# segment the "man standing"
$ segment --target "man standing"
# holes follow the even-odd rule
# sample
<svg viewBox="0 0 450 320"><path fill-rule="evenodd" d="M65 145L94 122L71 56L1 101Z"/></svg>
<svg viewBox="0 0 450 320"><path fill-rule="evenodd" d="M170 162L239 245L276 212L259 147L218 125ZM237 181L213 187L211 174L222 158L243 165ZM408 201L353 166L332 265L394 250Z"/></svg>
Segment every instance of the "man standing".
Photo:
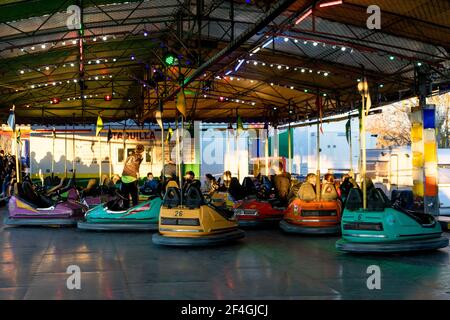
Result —
<svg viewBox="0 0 450 320"><path fill-rule="evenodd" d="M127 200L124 201L125 208L129 208L129 198L131 194L133 206L136 206L138 203L138 185L139 171L140 165L143 160L142 154L144 151L144 146L140 144L136 146L135 152L128 156L125 162L124 167L122 174L122 185L121 190L123 195Z"/></svg>

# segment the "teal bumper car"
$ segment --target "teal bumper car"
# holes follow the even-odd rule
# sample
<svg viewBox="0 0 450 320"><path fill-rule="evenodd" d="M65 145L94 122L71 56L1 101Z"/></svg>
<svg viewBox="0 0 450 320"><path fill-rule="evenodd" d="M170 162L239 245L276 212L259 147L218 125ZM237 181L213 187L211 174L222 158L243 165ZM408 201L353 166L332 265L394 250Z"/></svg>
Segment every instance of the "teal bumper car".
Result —
<svg viewBox="0 0 450 320"><path fill-rule="evenodd" d="M119 197L119 198L97 206L87 211L83 219L79 221L77 225L79 229L103 231L154 231L158 230L158 225L160 209L162 201L161 197L157 196L151 198L135 206L124 210L120 204L125 199Z"/></svg>
<svg viewBox="0 0 450 320"><path fill-rule="evenodd" d="M341 251L359 253L391 253L423 251L440 249L448 246L450 240L442 235L441 226L434 216L421 212L407 210L396 205L392 205L382 190L373 188L368 193L366 210L363 210L361 189L354 188L349 193L343 213L341 227L342 239L336 242L336 248Z"/></svg>

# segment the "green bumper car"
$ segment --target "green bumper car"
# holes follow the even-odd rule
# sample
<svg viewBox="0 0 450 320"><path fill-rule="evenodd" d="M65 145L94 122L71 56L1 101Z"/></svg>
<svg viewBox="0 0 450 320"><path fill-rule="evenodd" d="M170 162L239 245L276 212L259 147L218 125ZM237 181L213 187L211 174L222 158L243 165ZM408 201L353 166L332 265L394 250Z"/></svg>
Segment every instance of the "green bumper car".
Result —
<svg viewBox="0 0 450 320"><path fill-rule="evenodd" d="M161 197L156 196L126 210L122 209L120 204L122 199L119 198L97 206L86 212L84 219L78 222L78 228L86 230L109 231L154 231L158 230L159 214L162 201Z"/></svg>
<svg viewBox="0 0 450 320"><path fill-rule="evenodd" d="M425 213L406 210L395 205L391 205L389 200L382 190L374 188L368 191L367 204L367 210L362 210L362 194L360 189L355 188L350 191L347 199L344 210L341 223L342 239L336 242L336 248L341 251L359 253L388 253L411 252L440 249L448 246L449 242L448 238L442 236L442 230L440 225L434 216Z"/></svg>

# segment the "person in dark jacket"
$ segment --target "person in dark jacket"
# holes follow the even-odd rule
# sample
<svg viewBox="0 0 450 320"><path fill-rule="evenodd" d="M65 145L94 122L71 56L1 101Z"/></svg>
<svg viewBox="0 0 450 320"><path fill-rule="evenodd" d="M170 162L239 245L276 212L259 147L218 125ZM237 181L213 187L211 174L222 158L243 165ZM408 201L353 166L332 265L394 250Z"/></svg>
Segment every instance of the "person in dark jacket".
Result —
<svg viewBox="0 0 450 320"><path fill-rule="evenodd" d="M121 189L122 194L127 200L124 201L124 207L129 209L129 198L131 194L133 206L136 206L138 203L138 185L139 171L140 165L143 160L142 154L144 151L144 146L140 144L137 145L135 150L132 154L128 156L125 162L121 180L122 180L122 184Z"/></svg>
<svg viewBox="0 0 450 320"><path fill-rule="evenodd" d="M289 193L291 181L291 177L290 173L286 172L284 169L283 163L281 162L280 161L278 170L278 174L275 175L273 179L274 183L274 185L277 197L280 201L284 203L288 201L287 200Z"/></svg>
<svg viewBox="0 0 450 320"><path fill-rule="evenodd" d="M143 194L149 195L151 194L155 194L157 193L158 185L158 181L154 178L152 173L150 171L147 175L146 179L143 186L140 187L140 192Z"/></svg>
<svg viewBox="0 0 450 320"><path fill-rule="evenodd" d="M164 170L162 170L161 175L162 178L172 179L172 178L177 176L177 167L173 160L169 160L164 166ZM177 179L176 177L175 180Z"/></svg>
<svg viewBox="0 0 450 320"><path fill-rule="evenodd" d="M195 173L192 171L187 171L183 179L183 185L182 190L183 188L183 194L187 191L189 187L193 186L199 189L200 191L201 187L201 184L199 180L195 179Z"/></svg>

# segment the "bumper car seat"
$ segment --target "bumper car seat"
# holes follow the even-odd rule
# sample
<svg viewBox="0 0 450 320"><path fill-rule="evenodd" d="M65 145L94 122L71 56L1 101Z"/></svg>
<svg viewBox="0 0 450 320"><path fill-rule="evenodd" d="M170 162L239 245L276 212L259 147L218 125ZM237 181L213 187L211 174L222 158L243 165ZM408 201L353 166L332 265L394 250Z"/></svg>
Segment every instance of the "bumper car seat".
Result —
<svg viewBox="0 0 450 320"><path fill-rule="evenodd" d="M163 199L163 206L169 208L169 209L174 208L175 208L181 204L181 195L180 190L176 187L168 187L165 195Z"/></svg>
<svg viewBox="0 0 450 320"><path fill-rule="evenodd" d="M257 194L256 193L256 188L254 183L251 177L245 177L242 184L242 191L245 195L249 196Z"/></svg>

